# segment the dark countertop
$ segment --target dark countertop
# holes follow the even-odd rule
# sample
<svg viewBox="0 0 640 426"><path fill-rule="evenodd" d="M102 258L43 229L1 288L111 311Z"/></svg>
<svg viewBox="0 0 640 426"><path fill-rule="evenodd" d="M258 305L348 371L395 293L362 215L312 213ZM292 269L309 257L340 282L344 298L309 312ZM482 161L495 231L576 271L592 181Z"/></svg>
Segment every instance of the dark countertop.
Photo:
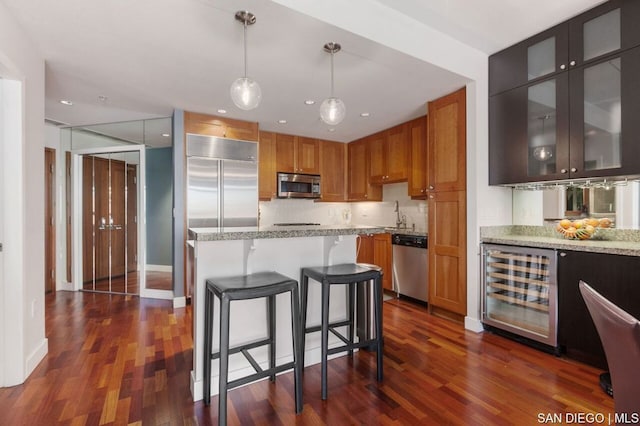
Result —
<svg viewBox="0 0 640 426"><path fill-rule="evenodd" d="M596 238L589 240L571 240L563 238L551 228L545 227L516 226L481 227L481 242L488 243L543 248L589 252L633 256L640 256L640 233L636 230L615 230L597 231L600 235L596 234Z"/></svg>
<svg viewBox="0 0 640 426"><path fill-rule="evenodd" d="M347 235L374 234L389 232L386 228L375 226L351 225L310 225L308 226L290 226L247 227L229 228L190 228L188 231L188 239L198 241L239 240L274 238L285 238Z"/></svg>

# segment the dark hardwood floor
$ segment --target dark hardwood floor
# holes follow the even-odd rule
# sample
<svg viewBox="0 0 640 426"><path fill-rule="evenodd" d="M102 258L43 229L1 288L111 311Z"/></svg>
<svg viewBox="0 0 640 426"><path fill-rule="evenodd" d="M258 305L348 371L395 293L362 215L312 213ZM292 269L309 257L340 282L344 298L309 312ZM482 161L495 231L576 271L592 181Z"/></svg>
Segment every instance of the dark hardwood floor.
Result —
<svg viewBox="0 0 640 426"><path fill-rule="evenodd" d="M375 381L375 354L362 351L350 358L340 357L329 362L329 398L325 402L320 399L319 365L308 367L304 374L304 410L299 416L294 414L292 373L280 374L275 384L263 381L229 392L229 423L247 425L316 425L379 424L409 425L424 424L521 425L538 424L539 415L559 413L611 413L614 401L598 388L598 370L575 362L544 353L489 333L477 334L463 330L462 326L428 315L425 308L404 301L392 300L384 303L385 351L385 379L381 384ZM156 425L207 425L217 423L217 397L208 408L191 400L189 379L192 362L191 307L173 309L170 301L158 301L131 296L76 292L59 292L46 297L46 330L49 341L49 354L23 385L0 389L0 425L110 425L133 424Z"/></svg>
<svg viewBox="0 0 640 426"><path fill-rule="evenodd" d="M87 291L106 292L135 295L140 294L140 274L137 270L123 275L112 277L110 281L108 278L97 280L96 282L90 281L83 284L83 289ZM173 290L173 281L171 272L150 271L146 271L146 289L169 290Z"/></svg>

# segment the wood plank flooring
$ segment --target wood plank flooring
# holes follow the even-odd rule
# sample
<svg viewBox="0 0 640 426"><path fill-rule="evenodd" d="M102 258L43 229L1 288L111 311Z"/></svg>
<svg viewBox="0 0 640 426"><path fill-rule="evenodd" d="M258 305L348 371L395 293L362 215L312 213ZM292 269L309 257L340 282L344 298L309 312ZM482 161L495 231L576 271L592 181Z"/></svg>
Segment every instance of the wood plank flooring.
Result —
<svg viewBox="0 0 640 426"><path fill-rule="evenodd" d="M375 381L375 354L362 351L350 358L340 357L329 362L329 398L325 402L320 399L319 366L307 367L304 374L304 411L295 416L292 373L280 374L275 384L264 380L229 392L229 424L256 425L332 425L365 424L402 425L430 424L519 425L538 424L538 413L613 413L613 401L598 388L598 369L541 352L489 333L477 334L466 331L459 325L428 315L425 308L400 300L385 301L385 379L381 384ZM192 362L191 307L173 309L170 301L157 301L130 296L75 292L60 292L46 296L46 327L50 353L23 385L0 389L0 425L208 425L217 423L217 397L208 408L191 400L189 381Z"/></svg>

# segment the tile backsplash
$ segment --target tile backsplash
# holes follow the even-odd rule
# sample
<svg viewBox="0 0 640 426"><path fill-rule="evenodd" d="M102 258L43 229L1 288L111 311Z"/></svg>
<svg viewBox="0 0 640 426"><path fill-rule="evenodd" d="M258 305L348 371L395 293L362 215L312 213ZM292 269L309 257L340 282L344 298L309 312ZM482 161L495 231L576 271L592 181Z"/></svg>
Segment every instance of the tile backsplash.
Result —
<svg viewBox="0 0 640 426"><path fill-rule="evenodd" d="M398 183L383 185L383 201L379 202L330 203L315 202L311 200L277 199L266 202L260 202L260 226L269 226L275 223L296 222L319 223L323 225L348 224L387 226L392 227L396 225L395 201L398 201L400 214L406 216L406 223L409 230L415 223L415 229L420 231L427 230L427 200L412 200L408 195L408 188L407 183Z"/></svg>

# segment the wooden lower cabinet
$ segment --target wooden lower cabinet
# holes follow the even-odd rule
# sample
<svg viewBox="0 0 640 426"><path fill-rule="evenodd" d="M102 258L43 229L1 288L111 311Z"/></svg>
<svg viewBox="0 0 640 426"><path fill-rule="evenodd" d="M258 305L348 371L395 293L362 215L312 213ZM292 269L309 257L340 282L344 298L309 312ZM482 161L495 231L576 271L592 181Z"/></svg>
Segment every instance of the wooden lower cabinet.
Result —
<svg viewBox="0 0 640 426"><path fill-rule="evenodd" d="M429 262L429 310L433 313L441 313L454 319L462 320L467 313L466 258L466 191L451 191L449 192L435 192L430 194L428 203Z"/></svg>
<svg viewBox="0 0 640 426"><path fill-rule="evenodd" d="M607 369L607 362L600 338L579 290L579 281L583 280L606 298L636 318L640 318L640 288L637 277L640 270L640 257L560 250L558 254L558 343L561 349L569 357L603 369Z"/></svg>
<svg viewBox="0 0 640 426"><path fill-rule="evenodd" d="M383 269L383 290L393 290L392 279L392 253L391 234L386 233L381 234L365 235L359 235L357 241L357 263L367 263L377 265Z"/></svg>

